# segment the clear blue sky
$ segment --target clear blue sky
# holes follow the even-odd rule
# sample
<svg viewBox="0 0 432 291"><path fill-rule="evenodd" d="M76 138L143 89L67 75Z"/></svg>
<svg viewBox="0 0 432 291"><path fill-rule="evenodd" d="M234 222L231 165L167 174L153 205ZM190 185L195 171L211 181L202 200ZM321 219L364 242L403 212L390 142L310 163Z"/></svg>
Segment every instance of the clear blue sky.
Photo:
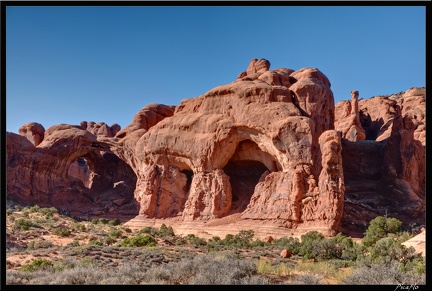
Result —
<svg viewBox="0 0 432 291"><path fill-rule="evenodd" d="M151 103L178 105L182 99L196 97L219 85L231 83L248 65L253 58L270 60L272 69L283 67L297 70L306 67L316 67L329 78L336 102L351 99L350 90L358 90L361 98L398 93L413 87L425 86L426 56L426 6L241 6L237 7L221 6L184 6L170 7L132 6L110 7L106 6L48 7L7 6L6 12L6 130L17 133L20 126L28 122L39 122L46 128L61 123L78 124L82 121L106 122L109 126L116 122L123 128L130 124L134 115L143 107Z"/></svg>

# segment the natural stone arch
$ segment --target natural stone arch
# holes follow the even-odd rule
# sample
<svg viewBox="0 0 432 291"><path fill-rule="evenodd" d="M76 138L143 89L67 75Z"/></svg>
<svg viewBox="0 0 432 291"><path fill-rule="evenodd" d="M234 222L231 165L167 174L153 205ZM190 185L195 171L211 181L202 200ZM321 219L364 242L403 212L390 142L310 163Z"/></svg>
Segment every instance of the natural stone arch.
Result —
<svg viewBox="0 0 432 291"><path fill-rule="evenodd" d="M109 151L105 151L93 150L72 160L67 168L67 179L72 181L75 191L71 203L63 203L67 206L74 208L79 208L80 215L94 213L102 214L119 212L131 214L137 214L138 210L134 192L137 181L137 177L132 169L128 164L113 153ZM76 201L78 196L87 201L85 205ZM56 200L63 201L71 198L63 197L57 197ZM75 207L72 205L81 205Z"/></svg>
<svg viewBox="0 0 432 291"><path fill-rule="evenodd" d="M232 205L231 212L234 213L241 212L246 209L252 195L253 195L255 187L266 175L281 168L280 163L269 154L261 150L255 142L247 139L240 142L237 146L236 150L223 169L226 174L230 177L230 181L232 192Z"/></svg>
<svg viewBox="0 0 432 291"><path fill-rule="evenodd" d="M81 181L85 187L89 189L91 188L93 183L93 179L96 173L94 171L93 167L90 166L92 163L89 164L88 159L84 157L78 157L69 165L67 173L69 177L75 178Z"/></svg>

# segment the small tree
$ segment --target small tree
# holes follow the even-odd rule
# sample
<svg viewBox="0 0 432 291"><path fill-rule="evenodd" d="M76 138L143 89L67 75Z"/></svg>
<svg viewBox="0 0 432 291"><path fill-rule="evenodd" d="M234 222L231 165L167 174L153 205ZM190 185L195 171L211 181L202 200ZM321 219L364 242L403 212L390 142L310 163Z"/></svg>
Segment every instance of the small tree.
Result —
<svg viewBox="0 0 432 291"><path fill-rule="evenodd" d="M395 218L390 218L379 216L371 220L367 229L365 232L365 236L362 241L362 243L365 247L369 247L375 245L377 241L388 236L390 234L396 234L400 232L402 223L401 221Z"/></svg>

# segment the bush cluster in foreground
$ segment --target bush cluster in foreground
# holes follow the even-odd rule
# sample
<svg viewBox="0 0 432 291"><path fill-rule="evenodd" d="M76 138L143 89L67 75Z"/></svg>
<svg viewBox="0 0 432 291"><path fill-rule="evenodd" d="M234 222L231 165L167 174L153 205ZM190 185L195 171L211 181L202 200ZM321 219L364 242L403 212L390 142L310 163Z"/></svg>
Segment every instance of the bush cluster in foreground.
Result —
<svg viewBox="0 0 432 291"><path fill-rule="evenodd" d="M357 243L341 233L329 238L316 231L310 231L299 238L285 237L266 242L255 239L253 230L242 230L237 234L227 234L225 238L215 237L207 240L191 234L183 237L175 235L173 229L163 224L160 228L146 227L134 233L129 229L122 226L118 220L97 219L88 223L73 221L69 228L62 225L55 208L42 208L35 206L24 208L21 212L21 217L16 218L13 211L6 211L13 224L12 234L24 236L33 229L48 229L55 235L63 237L85 235L89 235L89 241L85 246L77 239L59 251L66 254L63 259L45 258L37 258L15 270L6 270L6 285L35 284L56 284L79 285L102 284L165 284L172 285L183 284L228 285L297 284L328 284L330 278L335 284L360 285L365 284L420 285L425 284L426 278L425 258L415 253L413 248L407 248L402 243L414 235L400 229L402 224L398 219L379 216L371 220L361 243ZM22 251L48 251L55 246L46 242L36 240L28 243ZM282 258L277 256L282 249L287 249L292 253L292 258ZM161 247L161 241L169 245L171 250ZM7 256L14 250L7 249ZM183 249L174 254L178 247ZM128 259L125 254L136 259Z"/></svg>

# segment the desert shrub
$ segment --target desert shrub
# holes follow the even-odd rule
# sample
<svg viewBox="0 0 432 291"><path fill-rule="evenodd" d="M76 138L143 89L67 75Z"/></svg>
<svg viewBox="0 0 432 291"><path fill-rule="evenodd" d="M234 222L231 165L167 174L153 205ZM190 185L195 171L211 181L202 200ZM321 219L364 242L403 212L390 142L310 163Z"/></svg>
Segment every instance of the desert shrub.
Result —
<svg viewBox="0 0 432 291"><path fill-rule="evenodd" d="M390 237L386 237L380 239L376 242L374 247L369 248L369 252L368 256L372 262L377 263L383 262L384 263L388 263L392 261L397 261L403 258L407 254L407 250L405 246L399 243Z"/></svg>
<svg viewBox="0 0 432 291"><path fill-rule="evenodd" d="M122 231L117 229L112 229L109 233L108 235L113 238L117 238L121 237L122 233Z"/></svg>
<svg viewBox="0 0 432 291"><path fill-rule="evenodd" d="M198 237L193 234L188 234L186 237L186 239L190 244L198 246L202 245L203 246L207 244L205 239Z"/></svg>
<svg viewBox="0 0 432 291"><path fill-rule="evenodd" d="M78 240L76 239L73 240L73 241L68 244L68 246L75 247L80 246L80 244Z"/></svg>
<svg viewBox="0 0 432 291"><path fill-rule="evenodd" d="M254 241L250 242L250 247L254 248L259 247L263 247L267 245L268 243L265 242L260 240L259 238L255 239Z"/></svg>
<svg viewBox="0 0 432 291"><path fill-rule="evenodd" d="M33 226L33 222L31 220L22 218L21 218L14 220L14 229L23 230L28 230Z"/></svg>
<svg viewBox="0 0 432 291"><path fill-rule="evenodd" d="M39 212L41 208L40 207L39 205L35 205L33 206L25 207L25 210L27 210L31 213L35 213Z"/></svg>
<svg viewBox="0 0 432 291"><path fill-rule="evenodd" d="M311 273L317 275L319 275L325 277L335 277L338 272L339 272L339 268L335 267L333 264L329 264L326 260L321 262L300 262L295 266L295 270L299 272L306 273Z"/></svg>
<svg viewBox="0 0 432 291"><path fill-rule="evenodd" d="M23 265L20 269L20 271L24 271L25 272L30 271L45 270L50 269L53 267L53 263L49 260L45 259L37 259L25 265Z"/></svg>
<svg viewBox="0 0 432 291"><path fill-rule="evenodd" d="M354 269L352 274L342 278L341 283L351 285L413 285L426 284L426 278L425 274L421 275L408 272L405 272L401 267L396 261L393 261L388 264L383 263L368 265L362 265Z"/></svg>
<svg viewBox="0 0 432 291"><path fill-rule="evenodd" d="M144 283L144 277L146 270L142 265L136 262L126 262L119 267L116 271L111 272L100 281L100 284L107 285L119 284L124 285L135 285Z"/></svg>
<svg viewBox="0 0 432 291"><path fill-rule="evenodd" d="M217 242L221 244L222 245L239 247L243 247L243 248L251 246L253 237L254 235L254 231L252 230L240 230L238 234L234 235L230 234L226 234L225 238L222 240L218 240ZM211 242L213 243L216 242L216 241ZM256 243L259 244L259 242Z"/></svg>
<svg viewBox="0 0 432 291"><path fill-rule="evenodd" d="M381 216L377 216L377 217L371 220L368 227L365 232L365 235L362 241L362 243L365 247L369 247L374 245L379 239L384 238L388 236L388 234L396 234L400 232L402 223L401 221L395 218L389 218Z"/></svg>
<svg viewBox="0 0 432 291"><path fill-rule="evenodd" d="M396 238L386 237L379 240L375 243L374 247L369 247L363 255L358 257L358 263L370 266L373 264L386 264L388 265L393 262L397 262L403 269L405 265L410 266L417 264L412 261L418 261L420 256L419 254L415 254L415 251L413 247L407 247L398 242Z"/></svg>
<svg viewBox="0 0 432 291"><path fill-rule="evenodd" d="M295 285L319 285L323 284L323 277L320 275L313 274L309 273L303 273L305 274L300 274L296 276L293 280L290 281L290 284Z"/></svg>
<svg viewBox="0 0 432 291"><path fill-rule="evenodd" d="M208 239L207 242L207 248L212 251L220 251L226 245L224 240L223 240L218 236L213 236L213 237Z"/></svg>
<svg viewBox="0 0 432 291"><path fill-rule="evenodd" d="M182 259L181 261L164 265L151 267L145 274L145 282L158 282L158 284L189 284L212 285L245 284L268 284L267 280L262 278L257 275L256 268L253 262L249 260L241 260L230 254L219 254L214 253L210 254L196 256L191 259Z"/></svg>
<svg viewBox="0 0 432 291"><path fill-rule="evenodd" d="M76 266L83 267L95 267L97 266L97 262L93 259L90 257L86 256L77 262Z"/></svg>
<svg viewBox="0 0 432 291"><path fill-rule="evenodd" d="M126 238L122 240L121 245L124 247L129 247L154 246L158 243L157 242L152 236L148 235L143 236L141 235L137 235L139 236L128 238Z"/></svg>
<svg viewBox="0 0 432 291"><path fill-rule="evenodd" d="M116 238L109 235L107 236L105 236L101 238L101 243L102 241L103 245L114 245L112 244L116 243Z"/></svg>
<svg viewBox="0 0 432 291"><path fill-rule="evenodd" d="M321 241L325 239L323 235L317 231L310 231L305 234L301 236L301 240L299 254L300 255L302 256L304 260L314 259L314 260L318 258L320 254L323 243L322 245Z"/></svg>
<svg viewBox="0 0 432 291"><path fill-rule="evenodd" d="M171 237L175 236L173 229L170 225L168 228L165 224L162 224L159 229L155 234L155 236L160 237Z"/></svg>
<svg viewBox="0 0 432 291"><path fill-rule="evenodd" d="M52 279L53 276L51 271L42 270L38 270L30 272L25 271L13 270L7 270L6 273L6 285L16 285L37 284L34 282L38 282L41 278L48 277Z"/></svg>
<svg viewBox="0 0 432 291"><path fill-rule="evenodd" d="M126 233L132 233L132 230L130 228L124 227L126 228L123 228Z"/></svg>
<svg viewBox="0 0 432 291"><path fill-rule="evenodd" d="M73 222L75 223L72 223L70 227L72 231L77 231L75 232L82 231L82 232L86 231L86 226L84 224L80 223Z"/></svg>
<svg viewBox="0 0 432 291"><path fill-rule="evenodd" d="M264 259L260 259L256 261L256 269L259 274L267 275L266 274L281 276L288 276L292 275L294 269L286 264L287 263L280 263L275 265L269 260Z"/></svg>
<svg viewBox="0 0 432 291"><path fill-rule="evenodd" d="M247 247L251 245L252 240L254 236L254 231L252 230L240 230L239 233L234 236L234 240L236 241L236 245L238 246L242 246Z"/></svg>
<svg viewBox="0 0 432 291"><path fill-rule="evenodd" d="M52 218L54 214L57 214L58 212L58 210L54 207L51 207L47 208L40 208L39 211L40 213L44 214L46 218Z"/></svg>
<svg viewBox="0 0 432 291"><path fill-rule="evenodd" d="M76 259L66 258L61 258L53 263L53 268L56 272L61 271L67 269L71 269L77 266L77 261Z"/></svg>
<svg viewBox="0 0 432 291"><path fill-rule="evenodd" d="M350 238L340 233L337 234L337 235L327 239L332 247L333 251L327 259L335 259L348 260L355 261L357 258L359 246Z"/></svg>
<svg viewBox="0 0 432 291"><path fill-rule="evenodd" d="M50 284L59 285L95 285L100 284L101 281L108 275L106 271L94 266L87 266L85 267L77 266L70 269L66 269L60 272L56 272L56 276L50 280Z"/></svg>
<svg viewBox="0 0 432 291"><path fill-rule="evenodd" d="M90 245L103 246L103 242L99 241L101 240L92 239L90 241L89 239L88 245Z"/></svg>
<svg viewBox="0 0 432 291"><path fill-rule="evenodd" d="M45 249L49 248L53 246L52 242L47 240L39 240L35 241L32 241L28 242L27 247L28 250Z"/></svg>
<svg viewBox="0 0 432 291"><path fill-rule="evenodd" d="M110 220L109 219L108 224L112 226L116 226L121 224L121 221L118 219L112 219L114 220Z"/></svg>
<svg viewBox="0 0 432 291"><path fill-rule="evenodd" d="M337 269L351 267L356 266L356 261L351 260L339 259L332 259L325 261L328 264L335 267Z"/></svg>
<svg viewBox="0 0 432 291"><path fill-rule="evenodd" d="M401 232L400 232L396 234L394 234L394 235L399 243L402 243L414 237L412 233L410 233L407 231L403 231ZM389 236L391 236L390 233Z"/></svg>
<svg viewBox="0 0 432 291"><path fill-rule="evenodd" d="M158 229L153 227L146 227L138 231L138 234L146 234L155 235L158 231Z"/></svg>
<svg viewBox="0 0 432 291"><path fill-rule="evenodd" d="M405 263L402 268L404 271L419 275L426 275L426 259L420 255L416 255L410 260Z"/></svg>
<svg viewBox="0 0 432 291"><path fill-rule="evenodd" d="M109 220L105 218L96 218L98 219L94 219L90 222L92 222L92 224L108 224Z"/></svg>
<svg viewBox="0 0 432 291"><path fill-rule="evenodd" d="M272 241L272 244L274 244L282 247L283 248L290 250L290 252L294 255L295 255L299 254L301 246L300 240L298 238L294 237L281 237L283 238L276 239Z"/></svg>
<svg viewBox="0 0 432 291"><path fill-rule="evenodd" d="M68 229L64 227L57 227L52 230L52 233L58 236L65 237L67 237L71 235L71 231Z"/></svg>

